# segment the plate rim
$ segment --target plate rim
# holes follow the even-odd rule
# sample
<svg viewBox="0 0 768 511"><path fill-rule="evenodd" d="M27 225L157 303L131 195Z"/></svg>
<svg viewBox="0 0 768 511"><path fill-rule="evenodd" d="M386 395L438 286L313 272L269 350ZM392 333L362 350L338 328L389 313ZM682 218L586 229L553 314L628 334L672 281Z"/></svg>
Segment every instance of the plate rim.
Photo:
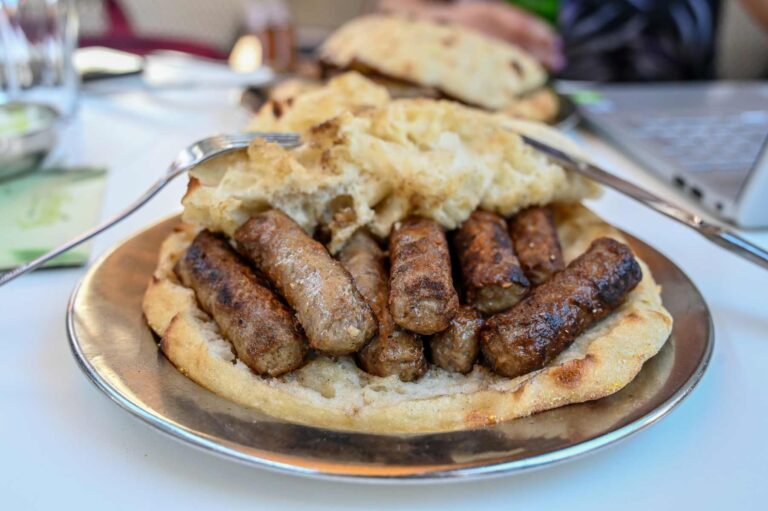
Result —
<svg viewBox="0 0 768 511"><path fill-rule="evenodd" d="M714 350L714 325L709 306L700 290L686 273L665 254L651 245L623 230L619 229L632 242L638 242L647 246L662 256L676 268L701 299L707 319L708 336L703 354L691 375L665 400L649 412L626 425L594 438L554 451L516 460L418 473L372 475L352 472L331 472L244 453L213 439L208 438L142 407L125 396L96 370L82 350L77 338L75 322L76 302L84 283L91 279L99 267L129 241L175 218L180 218L180 214L174 213L152 222L118 241L91 263L86 272L77 283L68 300L66 312L66 327L69 347L76 363L91 383L121 408L163 434L192 447L238 463L279 473L325 480L364 483L419 484L486 479L536 470L583 457L613 445L636 434L661 420L686 399L699 384L709 366ZM269 451L258 450L263 454Z"/></svg>

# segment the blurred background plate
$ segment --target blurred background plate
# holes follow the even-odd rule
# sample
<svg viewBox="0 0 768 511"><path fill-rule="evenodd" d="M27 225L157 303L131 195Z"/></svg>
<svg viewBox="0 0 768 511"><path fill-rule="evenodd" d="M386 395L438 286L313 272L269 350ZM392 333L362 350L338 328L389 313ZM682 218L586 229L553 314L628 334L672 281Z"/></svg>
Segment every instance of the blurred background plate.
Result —
<svg viewBox="0 0 768 511"><path fill-rule="evenodd" d="M36 169L56 144L58 123L60 115L54 108L44 104L20 102L13 102L0 105L0 181Z"/></svg>
<svg viewBox="0 0 768 511"><path fill-rule="evenodd" d="M710 314L700 293L680 269L658 251L627 235L636 253L648 264L663 290L664 303L674 317L674 328L670 339L656 357L647 362L635 381L616 394L596 401L564 407L483 429L431 434L381 435L329 430L286 422L219 397L181 374L158 349L157 341L143 319L141 299L155 266L160 244L179 221L175 216L150 227L119 244L92 267L71 297L67 318L68 331L73 353L86 376L116 403L155 428L193 446L251 465L299 475L372 482L416 482L486 477L522 471L577 457L627 437L660 419L685 398L703 376L713 349L713 333ZM660 461L674 453L657 452Z"/></svg>
<svg viewBox="0 0 768 511"><path fill-rule="evenodd" d="M559 92L557 94L559 106L557 115L553 121L550 124L563 131L570 131L575 129L578 125L581 119L577 108L572 99L568 96Z"/></svg>

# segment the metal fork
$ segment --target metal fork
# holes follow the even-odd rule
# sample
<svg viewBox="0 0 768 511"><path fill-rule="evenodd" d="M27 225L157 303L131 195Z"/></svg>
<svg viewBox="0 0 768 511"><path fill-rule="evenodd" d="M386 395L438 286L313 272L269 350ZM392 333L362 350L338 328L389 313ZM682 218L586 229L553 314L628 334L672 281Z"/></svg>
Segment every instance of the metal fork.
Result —
<svg viewBox="0 0 768 511"><path fill-rule="evenodd" d="M276 143L286 148L292 148L301 144L299 135L292 133L281 133L245 132L236 134L213 136L199 141L182 150L163 175L145 192L135 201L118 214L99 225L43 255L31 261L0 275L0 286L38 267L59 255L87 241L121 221L137 210L152 198L169 183L178 176L207 160L231 151L246 148L255 138L262 138L268 141Z"/></svg>
<svg viewBox="0 0 768 511"><path fill-rule="evenodd" d="M140 197L116 216L49 252L0 276L0 286L38 267L53 258L90 239L124 219L152 198L173 179L197 165L209 159L234 150L245 148L256 138L262 138L288 148L296 147L301 144L300 136L295 133L265 133L252 132L232 135L220 135L207 138L193 144L182 151L172 163L165 174ZM768 268L768 253L726 229L707 223L697 216L670 204L645 190L537 140L521 135L526 143L543 152L563 166L584 175L621 192L663 214L695 230L716 244L764 268Z"/></svg>

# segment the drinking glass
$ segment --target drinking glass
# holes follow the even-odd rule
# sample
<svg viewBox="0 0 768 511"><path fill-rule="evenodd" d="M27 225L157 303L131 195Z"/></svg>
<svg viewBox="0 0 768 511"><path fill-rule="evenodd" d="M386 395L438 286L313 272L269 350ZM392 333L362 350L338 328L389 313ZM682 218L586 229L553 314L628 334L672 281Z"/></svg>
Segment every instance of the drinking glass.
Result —
<svg viewBox="0 0 768 511"><path fill-rule="evenodd" d="M0 105L11 103L30 103L52 107L65 119L74 113L77 102L78 77L73 64L73 53L77 43L78 20L74 0L0 0Z"/></svg>

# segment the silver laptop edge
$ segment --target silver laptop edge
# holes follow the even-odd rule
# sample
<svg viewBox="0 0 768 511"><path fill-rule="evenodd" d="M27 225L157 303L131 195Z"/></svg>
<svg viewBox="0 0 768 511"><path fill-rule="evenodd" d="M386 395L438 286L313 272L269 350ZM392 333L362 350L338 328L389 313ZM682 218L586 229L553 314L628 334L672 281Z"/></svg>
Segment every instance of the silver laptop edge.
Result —
<svg viewBox="0 0 768 511"><path fill-rule="evenodd" d="M718 82L713 84L652 84L600 85L590 86L588 91L594 99L585 103L581 91L575 94L581 104L580 111L590 125L636 160L674 185L717 216L743 227L751 228L768 226L768 200L763 199L768 193L768 121L756 158L741 170L694 172L664 155L665 148L658 139L643 137L640 127L632 125L631 118L640 118L651 122L656 118L673 122L679 121L684 125L680 129L680 143L687 142L686 121L694 113L707 117L744 117L740 114L758 113L768 118L768 82ZM696 156L705 159L710 155L717 162L719 148L703 144L701 148L695 147ZM727 136L728 125L719 126L709 119L710 127L704 125L704 129L719 129L718 137ZM750 147L755 148L755 133L753 129ZM763 123L754 128L762 133ZM701 125L691 125L691 129L702 129ZM739 150L739 146L734 145L731 149Z"/></svg>

